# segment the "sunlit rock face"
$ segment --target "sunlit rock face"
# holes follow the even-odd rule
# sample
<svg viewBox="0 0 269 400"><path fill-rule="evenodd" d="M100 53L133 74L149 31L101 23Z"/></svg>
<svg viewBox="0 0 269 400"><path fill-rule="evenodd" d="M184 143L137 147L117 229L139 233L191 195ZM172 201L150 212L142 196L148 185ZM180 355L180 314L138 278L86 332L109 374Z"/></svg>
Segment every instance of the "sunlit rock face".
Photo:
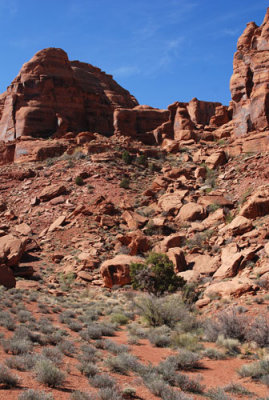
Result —
<svg viewBox="0 0 269 400"><path fill-rule="evenodd" d="M236 136L243 136L252 131L261 131L268 129L269 123L269 7L262 24L259 28L254 22L248 23L246 28L237 43L237 51L234 56L233 68L234 70L230 82L230 86L232 97L232 102L234 126L234 132Z"/></svg>
<svg viewBox="0 0 269 400"><path fill-rule="evenodd" d="M12 140L21 136L41 137L45 138L54 135L60 137L69 131L77 132L86 131L95 131L107 135L113 135L113 112L118 107L133 108L138 104L135 98L113 80L112 76L91 65L77 61L69 61L67 54L62 49L54 48L49 48L40 51L28 62L23 65L18 75L5 92L0 97L0 139L6 141Z"/></svg>

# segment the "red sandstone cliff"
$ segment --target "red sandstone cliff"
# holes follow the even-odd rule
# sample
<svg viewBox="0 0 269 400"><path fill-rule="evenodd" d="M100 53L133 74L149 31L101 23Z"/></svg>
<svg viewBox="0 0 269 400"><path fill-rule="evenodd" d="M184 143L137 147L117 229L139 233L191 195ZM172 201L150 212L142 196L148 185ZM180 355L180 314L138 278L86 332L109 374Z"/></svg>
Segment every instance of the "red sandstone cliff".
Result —
<svg viewBox="0 0 269 400"><path fill-rule="evenodd" d="M232 96L232 100L234 127L234 132L236 136L242 136L251 131L261 131L268 129L269 123L269 7L261 27L259 27L253 22L248 23L245 30L239 39L237 45L237 52L235 53L233 66L234 70L230 83L230 87Z"/></svg>

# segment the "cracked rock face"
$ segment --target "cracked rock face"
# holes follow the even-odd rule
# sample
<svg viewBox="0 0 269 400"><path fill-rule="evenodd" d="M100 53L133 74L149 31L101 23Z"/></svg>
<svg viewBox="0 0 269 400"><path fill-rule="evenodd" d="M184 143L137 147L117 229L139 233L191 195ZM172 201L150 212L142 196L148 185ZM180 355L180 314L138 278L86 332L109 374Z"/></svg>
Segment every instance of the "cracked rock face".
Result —
<svg viewBox="0 0 269 400"><path fill-rule="evenodd" d="M234 131L236 136L243 136L252 131L262 131L268 128L269 122L269 7L262 24L259 28L254 22L250 22L239 39L237 45L237 52L235 53L233 66L234 70L230 83L230 87L232 96L232 102L234 126Z"/></svg>

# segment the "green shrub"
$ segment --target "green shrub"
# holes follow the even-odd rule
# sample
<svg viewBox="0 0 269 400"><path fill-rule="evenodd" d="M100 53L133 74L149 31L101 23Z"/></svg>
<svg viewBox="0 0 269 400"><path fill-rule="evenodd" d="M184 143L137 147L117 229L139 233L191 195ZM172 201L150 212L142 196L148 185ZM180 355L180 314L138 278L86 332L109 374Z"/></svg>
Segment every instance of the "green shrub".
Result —
<svg viewBox="0 0 269 400"><path fill-rule="evenodd" d="M140 165L146 166L147 164L147 158L145 154L142 154L138 156L136 160L136 162Z"/></svg>
<svg viewBox="0 0 269 400"><path fill-rule="evenodd" d="M129 178L126 178L126 177L122 179L120 183L120 188L128 189L130 184L130 182Z"/></svg>
<svg viewBox="0 0 269 400"><path fill-rule="evenodd" d="M118 325L126 325L128 323L129 319L127 316L121 313L114 313L112 314L111 314L110 318L112 323L114 323Z"/></svg>
<svg viewBox="0 0 269 400"><path fill-rule="evenodd" d="M124 162L124 163L128 165L132 163L132 157L128 151L126 150L124 150L122 154L122 159Z"/></svg>
<svg viewBox="0 0 269 400"><path fill-rule="evenodd" d="M174 292L178 289L182 288L185 284L184 278L178 277L175 273L173 264L165 254L151 253L146 259L144 264L140 263L132 263L130 266L130 273L132 285L134 289L139 289L158 296L162 295L166 292Z"/></svg>
<svg viewBox="0 0 269 400"><path fill-rule="evenodd" d="M84 185L84 181L82 177L81 176L77 176L75 179L75 184L79 186L83 186Z"/></svg>

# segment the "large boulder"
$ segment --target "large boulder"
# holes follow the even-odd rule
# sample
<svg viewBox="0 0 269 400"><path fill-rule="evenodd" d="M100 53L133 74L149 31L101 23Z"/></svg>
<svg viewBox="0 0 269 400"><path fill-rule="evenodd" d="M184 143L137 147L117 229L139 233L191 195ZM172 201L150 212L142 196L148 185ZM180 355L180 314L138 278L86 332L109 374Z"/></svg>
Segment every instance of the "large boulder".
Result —
<svg viewBox="0 0 269 400"><path fill-rule="evenodd" d="M238 247L235 243L231 243L222 249L221 260L221 265L214 274L214 278L221 279L230 278L228 277L233 277L237 274L240 264L244 257L243 253L239 251Z"/></svg>
<svg viewBox="0 0 269 400"><path fill-rule="evenodd" d="M176 222L181 222L192 221L201 220L205 218L206 218L206 212L202 206L198 204L193 202L189 202L189 203L184 204L181 208L177 217L176 218Z"/></svg>
<svg viewBox="0 0 269 400"><path fill-rule="evenodd" d="M223 297L231 297L229 296L239 297L243 294L249 292L257 290L257 285L247 277L239 277L237 276L232 279L227 281L218 282L214 282L209 286L205 289L204 294L205 297L217 294Z"/></svg>
<svg viewBox="0 0 269 400"><path fill-rule="evenodd" d="M269 186L261 186L254 192L243 206L241 210L240 211L239 215L248 218L253 219L269 214Z"/></svg>
<svg viewBox="0 0 269 400"><path fill-rule="evenodd" d="M0 262L1 264L5 264L10 267L18 265L19 262L22 256L26 246L26 243L27 239L20 239L10 234L0 237Z"/></svg>
<svg viewBox="0 0 269 400"><path fill-rule="evenodd" d="M143 259L139 257L132 256L126 255L121 254L116 256L112 259L107 260L102 263L100 270L101 275L105 286L110 288L114 286L114 285L118 285L122 286L128 284L130 284L131 280L130 275L130 263L143 263Z"/></svg>
<svg viewBox="0 0 269 400"><path fill-rule="evenodd" d="M232 100L234 131L236 136L243 136L252 130L262 131L269 126L269 31L269 7L262 24L259 28L254 22L248 23L246 28L237 43L237 51L234 56L233 69L233 74L231 78L230 85Z"/></svg>

